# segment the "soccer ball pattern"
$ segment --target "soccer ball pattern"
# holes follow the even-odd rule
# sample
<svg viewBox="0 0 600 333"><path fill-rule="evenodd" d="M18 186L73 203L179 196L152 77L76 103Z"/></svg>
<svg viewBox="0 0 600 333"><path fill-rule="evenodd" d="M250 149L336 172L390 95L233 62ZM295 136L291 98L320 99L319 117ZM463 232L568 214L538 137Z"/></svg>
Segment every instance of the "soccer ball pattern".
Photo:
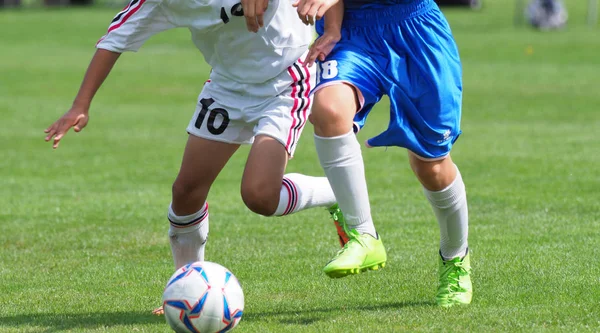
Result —
<svg viewBox="0 0 600 333"><path fill-rule="evenodd" d="M182 333L209 333L226 332L234 328L242 318L244 303L244 295L237 278L226 268L218 264L204 261L192 263L184 266L177 270L168 281L163 294L163 306L166 320L174 331Z"/></svg>

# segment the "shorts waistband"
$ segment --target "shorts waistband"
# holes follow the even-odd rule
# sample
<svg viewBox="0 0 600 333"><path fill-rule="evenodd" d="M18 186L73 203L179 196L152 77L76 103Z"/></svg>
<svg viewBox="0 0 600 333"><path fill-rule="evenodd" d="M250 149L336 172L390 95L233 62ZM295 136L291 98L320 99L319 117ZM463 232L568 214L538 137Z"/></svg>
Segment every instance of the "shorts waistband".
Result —
<svg viewBox="0 0 600 333"><path fill-rule="evenodd" d="M344 14L344 23L353 26L369 26L373 25L395 23L403 20L410 19L425 13L433 8L437 7L434 0L420 0L405 4L399 4L382 7L355 9L346 10Z"/></svg>

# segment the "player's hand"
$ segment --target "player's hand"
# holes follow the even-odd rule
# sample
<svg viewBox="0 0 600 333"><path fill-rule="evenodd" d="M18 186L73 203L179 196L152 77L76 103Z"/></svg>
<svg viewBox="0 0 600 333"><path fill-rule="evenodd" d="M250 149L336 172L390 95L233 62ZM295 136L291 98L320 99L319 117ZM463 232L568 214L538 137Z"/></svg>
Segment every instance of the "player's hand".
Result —
<svg viewBox="0 0 600 333"><path fill-rule="evenodd" d="M59 146L60 141L72 126L75 132L79 132L87 125L89 117L87 108L77 107L74 106L66 113L45 130L43 131L48 134L45 138L46 143L52 139L53 139L53 148L55 149Z"/></svg>
<svg viewBox="0 0 600 333"><path fill-rule="evenodd" d="M260 28L264 26L264 13L266 12L268 5L268 0L241 0L243 10L246 21L247 29L252 32L257 32Z"/></svg>
<svg viewBox="0 0 600 333"><path fill-rule="evenodd" d="M300 19L304 24L309 25L314 25L316 21L322 18L327 10L338 2L340 0L299 0L292 5L297 8L298 15Z"/></svg>
<svg viewBox="0 0 600 333"><path fill-rule="evenodd" d="M315 41L311 46L307 55L305 59L305 63L310 67L313 65L316 60L324 61L341 38L340 34L325 33Z"/></svg>

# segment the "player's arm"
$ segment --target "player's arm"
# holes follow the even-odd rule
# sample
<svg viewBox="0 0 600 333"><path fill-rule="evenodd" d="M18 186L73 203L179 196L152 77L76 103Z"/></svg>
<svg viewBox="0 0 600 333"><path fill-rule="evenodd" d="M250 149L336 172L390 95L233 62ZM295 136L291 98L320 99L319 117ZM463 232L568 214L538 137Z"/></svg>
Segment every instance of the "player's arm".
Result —
<svg viewBox="0 0 600 333"><path fill-rule="evenodd" d="M102 49L98 49L93 57L84 77L82 84L70 109L61 117L45 130L47 134L45 141L50 141L54 136L53 144L53 148L57 148L61 139L68 131L72 126L76 132L81 131L86 125L89 119L88 112L93 98L96 93L110 72L120 55L120 53L110 51Z"/></svg>
<svg viewBox="0 0 600 333"><path fill-rule="evenodd" d="M305 60L308 66L312 66L317 59L323 62L341 38L341 29L344 12L343 2L341 1L329 8L329 9L324 16L324 32L313 44L310 48Z"/></svg>
<svg viewBox="0 0 600 333"><path fill-rule="evenodd" d="M72 106L68 111L45 130L46 135L45 140L49 141L53 139L53 148L57 148L61 140L72 126L76 132L81 131L86 125L89 119L88 112L93 98L100 87L108 76L121 53L128 51L136 51L154 34L174 27L163 13L161 6L162 0L148 0L144 1L132 0L130 4L113 19L108 29L107 34L100 39L96 46L97 50L87 70L82 83Z"/></svg>

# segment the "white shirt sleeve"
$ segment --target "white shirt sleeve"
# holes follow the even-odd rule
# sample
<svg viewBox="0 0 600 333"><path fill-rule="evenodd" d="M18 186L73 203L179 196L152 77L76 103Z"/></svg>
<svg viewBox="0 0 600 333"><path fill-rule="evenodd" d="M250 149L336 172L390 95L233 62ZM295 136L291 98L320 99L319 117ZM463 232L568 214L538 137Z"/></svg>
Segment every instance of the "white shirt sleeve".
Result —
<svg viewBox="0 0 600 333"><path fill-rule="evenodd" d="M131 0L131 2L120 12L115 16L110 25L106 34L97 42L96 47L98 48L120 53L127 51L137 51L143 44L147 40L152 36L158 33L176 27L168 19L164 13L163 0Z"/></svg>

